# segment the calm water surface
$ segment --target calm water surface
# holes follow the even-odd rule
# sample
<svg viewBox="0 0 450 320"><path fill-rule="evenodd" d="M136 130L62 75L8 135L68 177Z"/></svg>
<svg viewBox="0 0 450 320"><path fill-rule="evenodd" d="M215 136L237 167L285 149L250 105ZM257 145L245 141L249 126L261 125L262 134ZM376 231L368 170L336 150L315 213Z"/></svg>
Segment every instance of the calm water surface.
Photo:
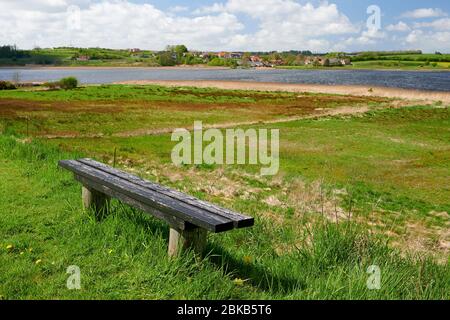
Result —
<svg viewBox="0 0 450 320"><path fill-rule="evenodd" d="M222 80L290 83L322 84L331 85L364 85L440 91L450 91L450 72L384 71L360 70L290 70L278 69L260 70L246 69L228 70L206 69L127 68L109 69L57 69L35 68L0 68L0 80L12 80L18 72L21 81L46 81L57 80L63 77L75 76L84 84L104 84L122 81L135 80Z"/></svg>

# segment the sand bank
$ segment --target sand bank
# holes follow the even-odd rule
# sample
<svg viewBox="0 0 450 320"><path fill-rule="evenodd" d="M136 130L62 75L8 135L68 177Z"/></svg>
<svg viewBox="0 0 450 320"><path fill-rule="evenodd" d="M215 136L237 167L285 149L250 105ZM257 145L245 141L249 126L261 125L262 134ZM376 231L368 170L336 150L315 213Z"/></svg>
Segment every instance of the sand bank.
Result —
<svg viewBox="0 0 450 320"><path fill-rule="evenodd" d="M223 89L246 90L273 91L302 92L337 94L353 95L358 96L374 96L392 98L398 98L412 100L416 100L432 102L442 101L443 103L450 104L450 92L413 90L407 89L381 87L377 87L350 85L336 85L302 84L275 83L263 82L229 81L199 80L143 80L141 81L132 81L118 82L121 84L134 84L138 85L155 84L169 86L187 86L204 88L209 87Z"/></svg>

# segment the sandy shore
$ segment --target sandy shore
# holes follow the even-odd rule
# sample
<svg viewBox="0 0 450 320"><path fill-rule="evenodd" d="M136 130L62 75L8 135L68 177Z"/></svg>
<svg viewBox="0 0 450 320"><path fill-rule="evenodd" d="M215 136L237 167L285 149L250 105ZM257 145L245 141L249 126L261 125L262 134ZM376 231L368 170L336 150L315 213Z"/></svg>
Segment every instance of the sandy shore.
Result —
<svg viewBox="0 0 450 320"><path fill-rule="evenodd" d="M394 88L380 87L375 87L351 85L339 85L335 86L329 85L307 84L296 84L280 83L258 82L232 81L196 80L144 80L140 81L132 81L118 82L121 84L134 84L138 85L155 84L167 86L187 86L204 88L209 87L223 89L248 90L271 91L303 92L339 94L362 96L374 96L392 98L398 98L412 100L418 100L432 102L442 101L443 103L450 104L450 92L432 91L424 91Z"/></svg>

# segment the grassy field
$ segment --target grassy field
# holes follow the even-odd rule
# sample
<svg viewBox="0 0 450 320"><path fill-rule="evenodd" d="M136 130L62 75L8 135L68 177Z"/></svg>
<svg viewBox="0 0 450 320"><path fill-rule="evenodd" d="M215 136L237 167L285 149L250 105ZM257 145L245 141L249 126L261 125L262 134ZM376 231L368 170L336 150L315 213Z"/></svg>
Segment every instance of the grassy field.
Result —
<svg viewBox="0 0 450 320"><path fill-rule="evenodd" d="M188 88L172 88L156 86L132 86L110 85L108 86L91 86L69 91L4 91L0 93L0 124L5 130L25 134L28 126L28 132L34 136L50 135L63 136L128 134L142 131L168 129L191 126L195 120L202 120L206 125L242 122L254 122L286 119L295 116L321 114L325 108L329 110L345 106L356 107L369 104L374 107L390 101L382 98L367 98L287 93L254 92Z"/></svg>
<svg viewBox="0 0 450 320"><path fill-rule="evenodd" d="M413 70L447 70L450 68L448 62L434 62L428 63L424 61L395 60L376 60L372 61L364 61L354 62L352 68L361 69L390 69Z"/></svg>
<svg viewBox="0 0 450 320"><path fill-rule="evenodd" d="M160 65L151 51L142 51L135 54L128 51L130 50L121 50L94 48L54 48L52 49L36 49L24 51L25 56L18 58L0 58L0 66L23 66L29 64L64 66L90 66L94 67L98 66L109 67L132 66L138 66L143 67L147 66L151 67ZM81 56L87 56L91 59L87 61L80 61L76 59Z"/></svg>
<svg viewBox="0 0 450 320"><path fill-rule="evenodd" d="M0 299L24 298L189 299L450 299L449 249L450 175L450 109L440 104L399 108L398 101L375 98L328 95L234 91L207 89L119 86L98 86L69 91L0 91L0 193ZM167 259L168 226L114 201L109 217L97 223L91 214L80 209L80 187L69 174L57 168L57 160L87 156L112 164L114 149L121 168L166 185L256 217L256 227L209 236L208 256L201 262L188 255L174 260ZM170 160L171 142L169 133L157 130L192 126L194 120L233 127L235 123L247 123L246 128L280 128L280 174L271 178L258 176L259 166L192 166L174 167ZM69 265L79 265L82 273L82 291L71 291L65 287ZM381 290L367 290L367 268L372 265L381 267Z"/></svg>
<svg viewBox="0 0 450 320"><path fill-rule="evenodd" d="M388 52L380 53L364 54L352 58L353 68L376 69L390 69L413 70L445 70L450 68L450 54L444 54L391 54Z"/></svg>

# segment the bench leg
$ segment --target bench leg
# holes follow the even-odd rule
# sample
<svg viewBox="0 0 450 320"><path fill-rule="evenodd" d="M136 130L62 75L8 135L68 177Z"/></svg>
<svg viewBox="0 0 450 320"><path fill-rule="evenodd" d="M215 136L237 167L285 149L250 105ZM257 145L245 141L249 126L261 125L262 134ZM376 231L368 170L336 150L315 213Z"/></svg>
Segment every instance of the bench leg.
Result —
<svg viewBox="0 0 450 320"><path fill-rule="evenodd" d="M193 250L197 254L201 256L204 252L206 248L207 238L207 231L204 229L198 228L191 230L178 231L178 230L172 228L170 229L169 246L168 253L170 257L175 257L180 255L184 251L189 250Z"/></svg>
<svg viewBox="0 0 450 320"><path fill-rule="evenodd" d="M109 200L108 196L89 187L83 186L82 189L82 197L83 207L86 209L91 209L95 212L97 219L101 219L106 213L108 206Z"/></svg>

